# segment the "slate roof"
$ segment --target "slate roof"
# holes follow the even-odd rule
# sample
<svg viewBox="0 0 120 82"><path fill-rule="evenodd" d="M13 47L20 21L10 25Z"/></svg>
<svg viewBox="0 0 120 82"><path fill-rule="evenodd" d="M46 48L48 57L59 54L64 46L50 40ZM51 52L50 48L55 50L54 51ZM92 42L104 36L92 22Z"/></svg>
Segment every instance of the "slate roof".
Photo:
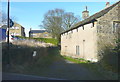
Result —
<svg viewBox="0 0 120 82"><path fill-rule="evenodd" d="M98 12L86 19L77 23L74 25L72 25L74 26L69 29L61 33L62 34L74 29L75 29L86 24L90 23L94 21L96 21L96 19L104 15L105 14L115 6L119 3L120 3L120 1L117 2L110 6Z"/></svg>
<svg viewBox="0 0 120 82"><path fill-rule="evenodd" d="M14 23L13 27L18 26L18 27L22 27L24 30L24 27L19 24L15 22ZM0 27L6 29L9 27L7 25L3 25L3 26ZM11 28L11 27L10 26L10 28Z"/></svg>
<svg viewBox="0 0 120 82"><path fill-rule="evenodd" d="M30 30L29 34L30 33L43 33L48 31L45 30Z"/></svg>
<svg viewBox="0 0 120 82"><path fill-rule="evenodd" d="M21 28L26 29L24 27L16 22L15 21L13 26L16 27L14 26L23 27Z"/></svg>

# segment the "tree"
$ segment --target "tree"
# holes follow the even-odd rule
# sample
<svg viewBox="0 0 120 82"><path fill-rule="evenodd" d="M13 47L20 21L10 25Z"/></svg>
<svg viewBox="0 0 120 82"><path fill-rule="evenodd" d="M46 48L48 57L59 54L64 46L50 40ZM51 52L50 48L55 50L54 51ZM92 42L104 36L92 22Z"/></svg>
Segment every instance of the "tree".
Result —
<svg viewBox="0 0 120 82"><path fill-rule="evenodd" d="M55 38L60 39L60 33L64 31L69 29L70 28L76 23L80 20L76 17L75 17L73 13L69 12L69 13L64 11L63 9L57 9L53 10L49 10L44 16L44 20L41 22L44 24L39 26L42 27L49 31L49 33L50 31L54 39Z"/></svg>
<svg viewBox="0 0 120 82"><path fill-rule="evenodd" d="M1 25L4 24L2 25L6 24L7 18L6 14L2 12L0 12L0 16L1 20L0 21L0 25Z"/></svg>
<svg viewBox="0 0 120 82"><path fill-rule="evenodd" d="M79 21L79 17L75 17L74 14L75 13L68 12L70 13L65 13L63 19L63 24L64 30L66 30L70 29L73 25Z"/></svg>
<svg viewBox="0 0 120 82"><path fill-rule="evenodd" d="M6 25L7 23L7 17L6 13L2 12L0 12L0 19L1 17L0 21L0 25ZM17 17L13 16L10 16L10 18L11 18L13 22L17 21Z"/></svg>

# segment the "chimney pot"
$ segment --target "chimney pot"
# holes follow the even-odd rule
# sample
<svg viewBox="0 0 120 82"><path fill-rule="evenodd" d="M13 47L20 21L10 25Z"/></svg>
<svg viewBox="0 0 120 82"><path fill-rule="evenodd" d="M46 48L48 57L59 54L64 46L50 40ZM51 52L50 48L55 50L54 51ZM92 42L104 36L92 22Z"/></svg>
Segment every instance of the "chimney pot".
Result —
<svg viewBox="0 0 120 82"><path fill-rule="evenodd" d="M82 18L85 19L89 17L89 11L87 9L87 5L85 8L85 11L82 12Z"/></svg>
<svg viewBox="0 0 120 82"><path fill-rule="evenodd" d="M110 6L110 2L106 2L106 7L109 7Z"/></svg>

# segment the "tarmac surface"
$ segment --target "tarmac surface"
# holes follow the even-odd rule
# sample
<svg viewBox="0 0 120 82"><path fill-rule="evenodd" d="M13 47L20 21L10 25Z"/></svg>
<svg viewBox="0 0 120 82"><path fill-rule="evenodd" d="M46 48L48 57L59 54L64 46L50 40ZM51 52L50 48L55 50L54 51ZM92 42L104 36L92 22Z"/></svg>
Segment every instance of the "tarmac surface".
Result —
<svg viewBox="0 0 120 82"><path fill-rule="evenodd" d="M66 79L61 79L53 78L43 77L30 75L19 74L15 73L2 73L2 80L64 80Z"/></svg>

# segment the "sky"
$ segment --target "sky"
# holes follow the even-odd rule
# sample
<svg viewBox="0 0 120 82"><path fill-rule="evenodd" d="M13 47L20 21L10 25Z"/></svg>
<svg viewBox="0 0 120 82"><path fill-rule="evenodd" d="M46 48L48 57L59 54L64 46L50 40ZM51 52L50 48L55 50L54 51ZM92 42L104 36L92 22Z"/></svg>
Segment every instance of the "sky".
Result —
<svg viewBox="0 0 120 82"><path fill-rule="evenodd" d="M86 10L85 9L85 6L89 7L88 8L89 14L90 16L96 13L105 8L105 6L106 2L11 2L10 5L10 16L15 17L16 22L23 26L25 29L26 36L30 36L28 35L30 28L35 29L44 29L38 26L41 25L44 18L44 14L47 13L48 10L54 10L55 8L64 9L66 13L67 12L73 12L75 16L79 16L82 17L82 11ZM7 4L6 2L2 2L2 11L5 13L7 13ZM112 5L112 4L116 2L111 2L110 4Z"/></svg>

